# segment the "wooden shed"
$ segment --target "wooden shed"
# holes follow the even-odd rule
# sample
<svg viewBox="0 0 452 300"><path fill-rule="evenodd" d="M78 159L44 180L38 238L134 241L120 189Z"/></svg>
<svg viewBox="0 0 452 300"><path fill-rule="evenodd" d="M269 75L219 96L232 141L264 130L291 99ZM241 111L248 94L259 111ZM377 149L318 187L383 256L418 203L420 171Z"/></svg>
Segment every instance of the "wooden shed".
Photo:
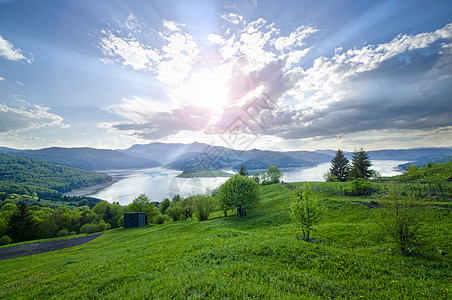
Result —
<svg viewBox="0 0 452 300"><path fill-rule="evenodd" d="M147 224L147 220L146 213L144 212L135 212L131 213L124 213L124 227L126 228L137 227L141 227Z"/></svg>

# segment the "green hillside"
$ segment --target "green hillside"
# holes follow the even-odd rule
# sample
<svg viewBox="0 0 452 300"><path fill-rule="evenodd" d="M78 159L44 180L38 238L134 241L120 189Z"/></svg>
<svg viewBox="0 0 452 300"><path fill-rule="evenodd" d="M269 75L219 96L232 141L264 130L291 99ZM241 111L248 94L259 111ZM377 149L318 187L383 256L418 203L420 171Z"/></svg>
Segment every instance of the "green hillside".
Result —
<svg viewBox="0 0 452 300"><path fill-rule="evenodd" d="M19 157L11 155L0 153L0 193L29 195L32 196L37 196L41 198L56 197L66 192L79 188L107 182L113 179L108 175L44 161Z"/></svg>
<svg viewBox="0 0 452 300"><path fill-rule="evenodd" d="M417 255L405 257L395 253L376 225L380 208L368 204L378 202L378 198L352 197L317 194L325 209L318 230L313 233L314 242L305 242L297 239L298 229L288 218L288 203L293 194L290 185L276 184L261 187L262 202L243 218L225 217L219 212L208 221L198 222L191 219L134 229L117 229L109 231L90 243L72 248L32 256L0 261L0 299L45 299L50 298L63 299L86 298L119 299L239 299L249 298L270 299L330 299L334 298L401 299L451 299L450 291L452 240L452 221L450 209L432 206L422 229L426 244ZM449 253L441 256L441 251Z"/></svg>

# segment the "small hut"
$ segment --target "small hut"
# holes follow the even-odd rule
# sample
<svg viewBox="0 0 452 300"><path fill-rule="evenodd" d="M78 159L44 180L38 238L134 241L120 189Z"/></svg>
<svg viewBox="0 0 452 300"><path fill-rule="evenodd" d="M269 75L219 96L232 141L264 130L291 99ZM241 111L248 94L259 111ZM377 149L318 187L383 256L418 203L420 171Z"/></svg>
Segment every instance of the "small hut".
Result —
<svg viewBox="0 0 452 300"><path fill-rule="evenodd" d="M124 227L126 228L137 227L141 227L147 224L147 220L146 213L144 212L134 212L130 213L124 213Z"/></svg>

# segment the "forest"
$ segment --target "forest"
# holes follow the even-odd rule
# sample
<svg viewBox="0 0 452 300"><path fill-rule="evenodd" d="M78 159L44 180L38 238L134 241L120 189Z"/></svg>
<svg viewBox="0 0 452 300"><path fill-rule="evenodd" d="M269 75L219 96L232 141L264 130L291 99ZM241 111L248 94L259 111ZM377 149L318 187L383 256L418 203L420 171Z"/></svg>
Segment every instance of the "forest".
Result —
<svg viewBox="0 0 452 300"><path fill-rule="evenodd" d="M113 180L110 176L69 166L52 163L35 159L24 158L0 153L0 191L4 193L36 196L40 198L56 198L71 190L107 182Z"/></svg>

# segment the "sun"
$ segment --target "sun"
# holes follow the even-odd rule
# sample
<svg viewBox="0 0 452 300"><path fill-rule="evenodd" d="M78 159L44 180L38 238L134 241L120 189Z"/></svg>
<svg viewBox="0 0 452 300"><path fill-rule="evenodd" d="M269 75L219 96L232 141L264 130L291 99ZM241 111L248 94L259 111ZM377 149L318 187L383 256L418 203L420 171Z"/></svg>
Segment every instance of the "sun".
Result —
<svg viewBox="0 0 452 300"><path fill-rule="evenodd" d="M227 67L218 64L216 65L207 65L194 69L189 78L182 83L177 90L177 98L179 103L182 107L187 106L193 106L209 110L214 116L222 113L224 108L227 103L227 98L230 91L230 88L228 84L230 80L230 73Z"/></svg>

